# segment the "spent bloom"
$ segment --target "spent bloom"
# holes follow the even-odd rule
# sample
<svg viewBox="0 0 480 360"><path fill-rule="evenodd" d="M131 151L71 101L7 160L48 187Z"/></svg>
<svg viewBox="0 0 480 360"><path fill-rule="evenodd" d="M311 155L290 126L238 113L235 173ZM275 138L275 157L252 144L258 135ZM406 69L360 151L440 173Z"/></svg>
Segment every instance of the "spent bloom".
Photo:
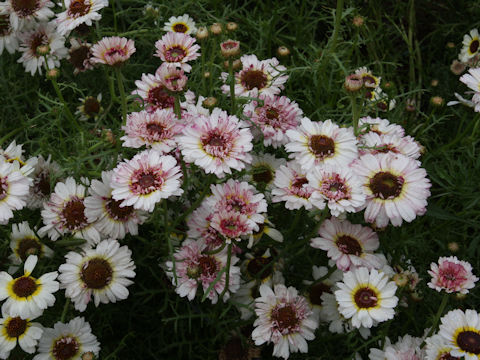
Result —
<svg viewBox="0 0 480 360"><path fill-rule="evenodd" d="M134 41L123 37L103 37L100 41L93 45L91 49L92 55L91 59L92 63L99 63L108 65L113 66L117 66L122 64L130 58L133 53L135 53L136 49L134 45Z"/></svg>
<svg viewBox="0 0 480 360"><path fill-rule="evenodd" d="M458 292L465 294L476 285L474 284L480 279L474 275L473 276L471 264L467 262L458 260L456 256L440 257L437 264L435 263L431 263L431 268L428 272L432 277L431 281L427 284L429 287L438 291L445 290L447 293Z"/></svg>

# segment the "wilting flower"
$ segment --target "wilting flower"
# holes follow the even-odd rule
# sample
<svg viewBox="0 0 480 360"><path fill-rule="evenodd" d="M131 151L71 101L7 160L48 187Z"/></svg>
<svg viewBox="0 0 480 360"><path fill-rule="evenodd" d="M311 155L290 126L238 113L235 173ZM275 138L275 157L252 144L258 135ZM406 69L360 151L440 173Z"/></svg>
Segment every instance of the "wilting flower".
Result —
<svg viewBox="0 0 480 360"><path fill-rule="evenodd" d="M113 66L117 66L122 64L130 58L133 53L135 53L136 49L134 45L134 41L128 39L124 37L103 37L100 41L93 45L91 49L92 57L91 59L92 63L99 63L108 65Z"/></svg>
<svg viewBox="0 0 480 360"><path fill-rule="evenodd" d="M282 158L277 158L273 155L266 153L259 155L252 155L252 162L247 168L249 174L247 178L248 180L256 185L258 189L262 189L271 190L274 186L273 182L275 177L275 173L281 165L286 165L286 160Z"/></svg>
<svg viewBox="0 0 480 360"><path fill-rule="evenodd" d="M51 194L51 180L59 177L61 172L60 166L56 162L51 160L51 154L45 160L42 155L39 155L33 172L30 176L33 180L33 184L30 190L27 202L27 206L32 209L42 208L44 203L48 200Z"/></svg>
<svg viewBox="0 0 480 360"><path fill-rule="evenodd" d="M431 281L427 284L429 287L438 291L445 290L447 293L458 292L465 294L476 285L474 283L480 279L472 274L472 267L470 263L458 260L454 255L449 257L439 257L438 264L434 263L431 263L431 268L428 272L432 277Z"/></svg>
<svg viewBox="0 0 480 360"><path fill-rule="evenodd" d="M13 28L10 21L8 13L2 14L0 10L0 54L1 56L5 48L11 55L19 48L17 32ZM1 10L1 4L0 7Z"/></svg>
<svg viewBox="0 0 480 360"><path fill-rule="evenodd" d="M89 96L79 99L81 103L77 108L76 115L79 115L80 120L87 120L92 119L96 120L102 112L103 108L101 105L102 95L98 93L97 97Z"/></svg>
<svg viewBox="0 0 480 360"><path fill-rule="evenodd" d="M93 69L93 65L90 60L92 55L91 50L91 44L84 41L73 38L70 39L71 46L68 51L68 55L67 60L71 63L74 68L74 75L87 70Z"/></svg>

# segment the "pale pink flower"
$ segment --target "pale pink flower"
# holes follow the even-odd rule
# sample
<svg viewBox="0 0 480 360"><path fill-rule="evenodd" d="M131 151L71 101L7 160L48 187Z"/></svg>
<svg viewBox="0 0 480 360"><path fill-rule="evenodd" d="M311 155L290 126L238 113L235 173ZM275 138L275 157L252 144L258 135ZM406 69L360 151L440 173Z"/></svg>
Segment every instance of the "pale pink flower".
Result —
<svg viewBox="0 0 480 360"><path fill-rule="evenodd" d="M152 212L156 203L171 196L179 196L184 192L180 187L181 170L174 157L169 155L163 156L158 152L154 150L145 150L132 158L117 165L113 172L111 187L113 188L112 195L113 199L120 201L122 200L121 206L133 206L134 208Z"/></svg>
<svg viewBox="0 0 480 360"><path fill-rule="evenodd" d="M429 287L438 291L444 290L448 293L459 292L466 295L475 285L479 278L474 275L473 276L471 264L467 262L458 260L454 255L449 257L440 257L437 264L435 263L431 263L431 270L428 270L429 275L432 276L431 281L427 284Z"/></svg>
<svg viewBox="0 0 480 360"><path fill-rule="evenodd" d="M378 134L374 132L369 132L360 137L359 154L362 155L369 153L374 155L380 153L386 153L390 152L394 154L401 154L414 159L418 159L421 155L421 148L418 142L416 142L414 138L407 136L400 137L396 135L392 135Z"/></svg>
<svg viewBox="0 0 480 360"><path fill-rule="evenodd" d="M57 17L58 31L61 35L67 35L72 30L82 24L86 24L88 26L92 26L92 21L97 21L101 19L101 15L97 12L108 5L108 0L65 0L66 11L56 14Z"/></svg>
<svg viewBox="0 0 480 360"><path fill-rule="evenodd" d="M235 211L228 211L223 209L218 211L213 214L211 222L211 226L226 238L226 243L230 243L232 239L235 240L240 241L242 236L248 235L254 233L246 215Z"/></svg>
<svg viewBox="0 0 480 360"><path fill-rule="evenodd" d="M196 39L182 32L169 32L155 43L156 51L154 55L169 65L173 65L173 67L181 67L185 72L190 72L192 66L186 63L192 60L194 60L200 56L199 50L200 46L196 43Z"/></svg>
<svg viewBox="0 0 480 360"><path fill-rule="evenodd" d="M183 70L166 63L164 63L157 69L156 74L160 80L162 85L166 88L172 92L178 92L183 91L187 83L188 79Z"/></svg>
<svg viewBox="0 0 480 360"><path fill-rule="evenodd" d="M0 158L0 224L6 224L9 219L13 217L13 210L19 210L26 206L26 202L28 198L29 190L32 183L32 180L21 172L18 166L14 163L4 162Z"/></svg>
<svg viewBox="0 0 480 360"><path fill-rule="evenodd" d="M100 41L93 45L91 49L92 55L91 59L92 63L99 63L108 65L113 66L117 66L122 64L130 58L133 53L135 53L136 49L134 45L134 41L123 37L103 37Z"/></svg>
<svg viewBox="0 0 480 360"><path fill-rule="evenodd" d="M219 247L224 243L224 239L220 232L213 227L211 222L214 214L214 212L205 200L201 206L197 209L188 217L187 222L188 229L187 236L191 239L202 239L206 246L206 249L210 251Z"/></svg>
<svg viewBox="0 0 480 360"><path fill-rule="evenodd" d="M312 208L312 204L310 198L314 190L309 184L305 173L301 168L299 164L294 161L289 161L286 166L281 165L275 173L274 186L271 193L272 195L272 202L278 202L285 201L285 207L290 210L299 209L303 206L308 210Z"/></svg>
<svg viewBox="0 0 480 360"><path fill-rule="evenodd" d="M138 95L143 99L146 111L153 112L158 109L173 108L174 106L175 98L169 94L157 71L155 75L151 74L142 74L141 80L134 81L137 89L132 92L133 95Z"/></svg>

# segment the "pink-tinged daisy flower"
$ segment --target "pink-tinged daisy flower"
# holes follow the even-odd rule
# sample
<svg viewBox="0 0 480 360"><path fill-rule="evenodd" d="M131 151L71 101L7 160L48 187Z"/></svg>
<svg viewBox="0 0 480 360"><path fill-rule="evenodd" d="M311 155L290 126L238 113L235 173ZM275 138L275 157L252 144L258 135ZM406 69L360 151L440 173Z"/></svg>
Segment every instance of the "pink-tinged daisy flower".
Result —
<svg viewBox="0 0 480 360"><path fill-rule="evenodd" d="M58 32L62 35L67 35L72 30L82 24L86 24L87 26L91 26L93 21L97 21L101 19L101 15L97 12L108 5L108 0L65 0L66 11L57 14Z"/></svg>
<svg viewBox="0 0 480 360"><path fill-rule="evenodd" d="M44 203L50 198L51 192L51 181L60 177L61 171L60 166L56 162L51 160L51 154L45 160L42 155L39 155L33 173L29 176L32 178L33 182L27 201L27 206L32 209L42 208Z"/></svg>
<svg viewBox="0 0 480 360"><path fill-rule="evenodd" d="M38 353L33 359L36 360L49 360L53 359L58 360L62 359L75 360L81 360L83 354L90 352L94 354L95 358L99 355L100 345L95 335L93 335L89 323L85 321L83 317L76 317L66 324L59 322L55 323L53 328L44 328L44 332L39 342Z"/></svg>
<svg viewBox="0 0 480 360"><path fill-rule="evenodd" d="M57 182L54 193L52 193L48 202L44 203L44 207L41 213L42 215L44 226L37 231L40 236L47 234L52 241L56 241L59 237L70 233L75 237L87 240L89 243L94 244L100 242L100 235L93 223L89 222L85 214L85 206L84 201L86 193L85 185L77 184L72 177L68 177L65 182Z"/></svg>
<svg viewBox="0 0 480 360"><path fill-rule="evenodd" d="M337 267L343 271L347 271L352 267L359 267L361 266L379 269L383 262L372 253L379 248L379 242L378 235L371 229L357 224L353 224L346 220L340 222L337 218L333 217L323 222L318 232L320 236L312 239L310 244L312 247L321 249L328 252L327 254L329 258L336 262Z"/></svg>
<svg viewBox="0 0 480 360"><path fill-rule="evenodd" d="M446 340L442 336L438 334L430 337L425 340L426 344L426 355L425 360L460 360L460 358L456 357L451 354L452 347L446 344Z"/></svg>
<svg viewBox="0 0 480 360"><path fill-rule="evenodd" d="M374 269L370 270L365 267L361 267L344 273L343 281L337 283L339 290L335 291L335 296L339 306L339 312L347 319L352 319L352 325L357 328L361 326L371 328L374 324L392 319L395 313L394 309L397 305L398 299L395 295L397 287L393 281L390 281L387 275Z"/></svg>
<svg viewBox="0 0 480 360"><path fill-rule="evenodd" d="M374 155L380 153L386 153L401 154L414 159L418 159L421 155L421 148L418 142L413 138L409 136L399 137L395 135L380 135L374 132L370 132L363 135L360 139L359 150L359 154L362 155L369 153Z"/></svg>
<svg viewBox="0 0 480 360"><path fill-rule="evenodd" d="M171 196L179 196L184 192L180 187L182 174L175 158L169 155L164 157L158 152L154 150L146 150L136 155L130 160L120 163L113 171L111 186L113 188L112 195L113 199L121 202L120 207L131 206L135 208L151 212L153 211L156 203Z"/></svg>
<svg viewBox="0 0 480 360"><path fill-rule="evenodd" d="M168 32L172 32L188 34L195 34L197 30L194 20L187 14L176 17L174 16L170 17L168 21L164 25L163 30Z"/></svg>
<svg viewBox="0 0 480 360"><path fill-rule="evenodd" d="M93 69L93 65L91 62L91 55L92 57L91 48L91 44L84 41L73 38L70 39L71 46L68 51L68 55L67 60L71 63L74 68L74 76L81 72L84 72L88 70Z"/></svg>
<svg viewBox="0 0 480 360"><path fill-rule="evenodd" d="M479 279L479 278L472 274L472 267L470 263L458 260L454 255L449 257L439 257L438 264L434 263L431 263L431 268L428 272L432 277L431 281L427 284L429 287L438 291L444 290L448 293L459 292L466 295L470 289L474 288L475 284Z"/></svg>
<svg viewBox="0 0 480 360"><path fill-rule="evenodd" d="M359 119L359 127L362 133L366 133L373 132L379 135L391 135L401 137L405 135L404 129L400 125L392 124L386 119L376 118L372 118L368 116L367 117L363 117Z"/></svg>
<svg viewBox="0 0 480 360"><path fill-rule="evenodd" d="M353 128L341 128L330 120L323 122L313 122L307 118L302 118L301 125L297 130L287 130L286 134L291 141L285 145L285 150L291 153L290 158L295 158L301 166L304 171L310 171L315 166L327 164L338 166L347 166L358 156L357 145L357 141L353 133Z"/></svg>
<svg viewBox="0 0 480 360"><path fill-rule="evenodd" d="M388 226L389 221L395 226L400 226L403 220L410 222L414 220L417 215L423 215L426 211L427 199L430 195L429 189L431 185L424 168L420 168L417 161L400 154L396 155L388 153L375 155L367 154L362 156L352 165L354 172L359 176L367 197L365 215L364 213L365 222L374 223L380 228Z"/></svg>
<svg viewBox="0 0 480 360"><path fill-rule="evenodd" d="M121 138L124 147L139 148L144 145L161 153L167 153L173 150L177 146L176 137L182 131L184 126L178 122L173 110L169 109L160 109L150 113L146 111L132 113L128 115L126 126L122 126L122 130L124 130L126 135Z"/></svg>
<svg viewBox="0 0 480 360"><path fill-rule="evenodd" d="M459 80L465 84L471 89L477 93L480 92L480 68L473 68L469 69L467 74L462 75Z"/></svg>
<svg viewBox="0 0 480 360"><path fill-rule="evenodd" d="M470 309L465 310L465 312L459 309L456 309L449 312L441 318L441 323L439 329L439 334L445 342L445 345L451 348L450 353L453 357L463 358L466 360L478 360L480 357L480 314L474 310Z"/></svg>
<svg viewBox="0 0 480 360"><path fill-rule="evenodd" d="M281 357L288 360L289 354L295 352L308 353L308 346L306 340L312 340L315 338L314 331L318 326L318 322L315 318L306 300L303 296L298 295L298 291L293 287L287 287L281 284L274 285L273 290L268 285L264 284L260 286L260 297L255 300L255 312L258 317L253 324L255 328L252 333L252 340L254 340L256 345L273 342L274 345L273 356Z"/></svg>
<svg viewBox="0 0 480 360"><path fill-rule="evenodd" d="M264 101L262 107L258 101L251 101L244 107L243 112L256 126L252 126L252 131L256 139L263 138L263 144L266 146L271 146L275 148L279 148L289 142L286 131L292 129L296 129L302 118L303 111L298 107L297 103L284 96L268 96L260 93L259 98Z"/></svg>
<svg viewBox="0 0 480 360"><path fill-rule="evenodd" d="M122 64L130 58L133 53L135 53L136 49L134 45L134 41L123 37L104 37L98 42L92 46L91 51L92 55L91 62L104 64L112 66L118 66Z"/></svg>
<svg viewBox="0 0 480 360"><path fill-rule="evenodd" d="M50 8L54 6L54 3L48 0L8 0L0 4L0 15L9 15L12 27L16 30L21 30L28 25L36 23L34 21L43 22L49 21L47 20L55 14Z"/></svg>
<svg viewBox="0 0 480 360"><path fill-rule="evenodd" d="M234 211L230 211L223 209L215 212L212 217L211 224L212 227L225 237L226 243L230 243L232 239L240 242L242 236L252 234L253 230L249 221L248 217L244 214Z"/></svg>
<svg viewBox="0 0 480 360"><path fill-rule="evenodd" d="M162 85L167 89L172 92L178 92L183 91L185 87L188 80L187 76L185 75L184 70L171 65L164 62L156 71L156 75L160 80Z"/></svg>
<svg viewBox="0 0 480 360"><path fill-rule="evenodd" d="M365 67L361 67L355 71L355 74L361 77L364 86L368 88L376 88L379 86L381 79L380 77L377 77L372 74L372 72Z"/></svg>
<svg viewBox="0 0 480 360"><path fill-rule="evenodd" d="M293 161L289 161L286 166L281 165L275 174L274 187L271 192L272 196L272 203L285 201L285 207L290 210L299 209L303 206L308 210L312 208L312 204L310 198L314 190L309 184L305 173L297 162Z"/></svg>
<svg viewBox="0 0 480 360"><path fill-rule="evenodd" d="M33 171L38 161L37 157L32 157L27 160L23 154L24 152L22 143L17 145L15 139L4 149L0 148L0 162L6 162L14 164L16 169L18 169L25 175L31 177Z"/></svg>
<svg viewBox="0 0 480 360"><path fill-rule="evenodd" d="M133 95L138 95L144 100L145 110L152 112L158 109L173 108L174 106L175 98L169 94L160 77L158 73L154 74L142 74L141 80L134 81L137 89L132 92Z"/></svg>
<svg viewBox="0 0 480 360"><path fill-rule="evenodd" d="M360 181L350 168L342 166L336 166L326 165L319 167L315 167L307 173L307 177L309 184L314 190L310 198L310 202L319 209L323 209L327 205L332 216L338 216L343 213L348 212L356 212L365 202L366 197L363 191Z"/></svg>
<svg viewBox="0 0 480 360"><path fill-rule="evenodd" d="M67 48L65 46L65 38L58 33L53 23L41 23L35 25L34 29L18 34L21 42L19 51L23 53L21 57L17 62L22 63L26 72L30 72L32 76L38 71L42 75L42 67L46 68L45 59L46 57L48 68L51 69L60 67L60 60L66 57L68 52ZM48 46L48 53L45 55L41 55L36 52L39 46Z"/></svg>
<svg viewBox="0 0 480 360"><path fill-rule="evenodd" d="M213 173L218 177L223 177L227 174L232 174L231 169L241 170L245 168L245 163L251 163L251 155L247 153L252 150L252 134L248 128L240 128L240 122L236 116L230 116L219 108L215 108L209 117L200 117L194 122L188 125L183 131L183 135L177 139L186 162L192 162L196 165L204 169L206 173Z"/></svg>
<svg viewBox="0 0 480 360"><path fill-rule="evenodd" d="M92 295L96 308L101 303L105 304L119 300L123 300L127 298L129 294L127 287L134 282L130 279L135 277L135 265L131 258L132 251L126 246L122 246L115 240L102 240L94 249L85 249L81 253L71 252L65 255L66 263L60 266L58 279L62 289L66 289L65 296L72 299L75 309L79 311L85 311L88 303L91 301Z"/></svg>
<svg viewBox="0 0 480 360"><path fill-rule="evenodd" d="M17 32L13 28L10 22L8 14L0 14L0 54L1 56L5 48L10 54L12 54L19 49ZM1 9L1 4L0 7Z"/></svg>
<svg viewBox="0 0 480 360"><path fill-rule="evenodd" d="M187 64L187 62L197 59L201 54L197 51L201 48L197 43L195 45L196 39L182 32L169 32L155 43L156 51L154 56L158 57L167 64L175 67L179 67L187 72L191 72L191 65Z"/></svg>
<svg viewBox="0 0 480 360"><path fill-rule="evenodd" d="M25 262L23 275L15 279L5 272L0 272L0 301L6 300L1 309L13 316L18 316L24 319L40 316L46 308L52 306L56 300L54 294L59 288L59 283L55 280L57 277L57 272L44 273L39 279L30 276L37 263L38 259L37 255L30 255Z"/></svg>
<svg viewBox="0 0 480 360"><path fill-rule="evenodd" d="M174 255L176 262L167 261L167 274L172 280L172 284L176 286L176 293L182 297L186 297L191 301L195 297L198 286L202 286L204 293L215 280L220 272L227 264L227 251L224 249L218 253L210 255L203 253L206 248L206 244L201 240L195 241L187 239ZM229 298L231 293L235 293L238 290L240 281L240 268L234 265L239 261L237 257L232 254L230 266L229 286L223 297L223 302ZM224 272L220 278L209 292L207 296L214 304L218 302L219 295L224 291L226 283L226 275ZM175 268L176 279L173 272L173 267Z"/></svg>
<svg viewBox="0 0 480 360"><path fill-rule="evenodd" d="M20 210L25 206L32 180L23 174L14 163L4 162L0 161L0 224L6 224L9 219L13 217L13 210Z"/></svg>
<svg viewBox="0 0 480 360"><path fill-rule="evenodd" d="M145 213L139 210L135 210L132 206L120 206L121 201L112 198L112 191L111 182L113 171L104 171L102 174L102 181L92 180L89 190L90 196L85 198L85 215L90 223L92 222L99 232L105 236L112 239L122 239L129 233L133 235L138 235L138 225L143 223L147 217Z"/></svg>
<svg viewBox="0 0 480 360"><path fill-rule="evenodd" d="M249 228L256 231L260 229L258 224L263 224L265 219L263 213L267 213L267 204L263 194L257 192L255 188L247 183L229 179L225 184L211 185L212 196L207 199L207 206L218 212L225 211L238 213L246 216L248 225Z"/></svg>
<svg viewBox="0 0 480 360"><path fill-rule="evenodd" d="M32 321L37 317L32 317L24 319L18 316L12 316L2 308L2 318L0 318L0 359L8 359L11 351L15 348L18 343L22 350L29 354L33 354L39 339L42 337L43 332L43 328L41 324Z"/></svg>
<svg viewBox="0 0 480 360"><path fill-rule="evenodd" d="M279 64L279 61L275 58L259 61L255 55L245 55L240 58L242 65L242 70L234 75L235 79L235 96L258 96L259 94L270 95L278 95L284 88L284 84L288 79L288 75L282 75L281 73L287 70L284 66ZM228 78L228 73L224 72L220 75L224 83L221 88L224 94L230 94L230 85L226 83Z"/></svg>
<svg viewBox="0 0 480 360"><path fill-rule="evenodd" d="M479 33L477 28L471 30L469 34L465 34L462 43L463 46L459 55L459 60L464 63L466 63L477 55L479 51L480 45L480 38Z"/></svg>
<svg viewBox="0 0 480 360"><path fill-rule="evenodd" d="M187 222L188 230L187 234L188 238L193 239L202 239L206 246L207 251L210 251L214 249L218 248L223 245L224 239L220 232L213 227L211 223L214 213L209 205L204 201L200 207L193 212L191 216L188 217Z"/></svg>

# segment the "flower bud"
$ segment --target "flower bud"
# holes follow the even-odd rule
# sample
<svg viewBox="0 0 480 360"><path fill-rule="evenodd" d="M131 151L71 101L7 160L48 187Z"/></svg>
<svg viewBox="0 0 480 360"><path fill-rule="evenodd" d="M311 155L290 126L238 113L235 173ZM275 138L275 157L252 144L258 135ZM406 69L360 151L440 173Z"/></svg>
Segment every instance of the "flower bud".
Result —
<svg viewBox="0 0 480 360"><path fill-rule="evenodd" d="M199 27L197 30L196 34L196 38L199 40L201 40L206 39L209 35L208 31L206 27Z"/></svg>
<svg viewBox="0 0 480 360"><path fill-rule="evenodd" d="M447 48L451 48L451 49L455 48L455 43L451 42L447 42L446 46Z"/></svg>
<svg viewBox="0 0 480 360"><path fill-rule="evenodd" d="M286 56L290 55L290 51L287 47L283 46L280 46L277 50L277 54L282 57L286 57Z"/></svg>
<svg viewBox="0 0 480 360"><path fill-rule="evenodd" d="M208 97L203 101L202 105L208 108L213 108L217 103L217 99L214 97Z"/></svg>
<svg viewBox="0 0 480 360"><path fill-rule="evenodd" d="M344 84L344 88L349 92L356 92L360 90L363 86L363 81L362 77L356 74L351 74L346 77Z"/></svg>
<svg viewBox="0 0 480 360"><path fill-rule="evenodd" d="M361 15L356 15L352 20L352 24L357 27L362 27L364 24L364 17L360 16Z"/></svg>
<svg viewBox="0 0 480 360"><path fill-rule="evenodd" d="M439 82L439 80L437 79L432 79L431 84L432 87L434 87L438 86Z"/></svg>
<svg viewBox="0 0 480 360"><path fill-rule="evenodd" d="M415 99L407 99L405 108L407 112L414 112L416 109L416 103Z"/></svg>
<svg viewBox="0 0 480 360"><path fill-rule="evenodd" d="M36 48L36 52L39 56L43 56L48 54L50 52L50 48L49 45L41 45Z"/></svg>
<svg viewBox="0 0 480 360"><path fill-rule="evenodd" d="M209 78L211 74L211 73L207 71L206 72L205 71L203 75L204 77L205 78Z"/></svg>
<svg viewBox="0 0 480 360"><path fill-rule="evenodd" d="M93 360L94 358L94 354L91 352L87 352L83 354L81 358L83 360Z"/></svg>
<svg viewBox="0 0 480 360"><path fill-rule="evenodd" d="M226 29L229 31L234 31L238 29L238 24L234 22L228 22L226 26Z"/></svg>
<svg viewBox="0 0 480 360"><path fill-rule="evenodd" d="M465 71L466 67L467 66L463 63L455 59L452 63L450 67L451 72L456 75L460 75L461 74Z"/></svg>
<svg viewBox="0 0 480 360"><path fill-rule="evenodd" d="M454 253L458 251L459 249L459 244L456 242L449 242L447 246L450 251Z"/></svg>
<svg viewBox="0 0 480 360"><path fill-rule="evenodd" d="M439 107L443 105L444 103L444 99L442 97L438 96L435 96L430 99L431 104L435 106L439 106Z"/></svg>
<svg viewBox="0 0 480 360"><path fill-rule="evenodd" d="M400 273L393 275L393 280L396 284L398 287L402 287L407 285L408 283L408 277L404 274Z"/></svg>
<svg viewBox="0 0 480 360"><path fill-rule="evenodd" d="M210 32L215 35L218 35L222 33L222 25L219 23L215 23L210 26Z"/></svg>
<svg viewBox="0 0 480 360"><path fill-rule="evenodd" d="M240 53L240 43L239 41L229 39L229 40L225 41L220 44L222 56L226 58L228 58L239 55Z"/></svg>
<svg viewBox="0 0 480 360"><path fill-rule="evenodd" d="M58 69L54 68L47 70L46 75L47 79L55 79L59 76L60 72Z"/></svg>

